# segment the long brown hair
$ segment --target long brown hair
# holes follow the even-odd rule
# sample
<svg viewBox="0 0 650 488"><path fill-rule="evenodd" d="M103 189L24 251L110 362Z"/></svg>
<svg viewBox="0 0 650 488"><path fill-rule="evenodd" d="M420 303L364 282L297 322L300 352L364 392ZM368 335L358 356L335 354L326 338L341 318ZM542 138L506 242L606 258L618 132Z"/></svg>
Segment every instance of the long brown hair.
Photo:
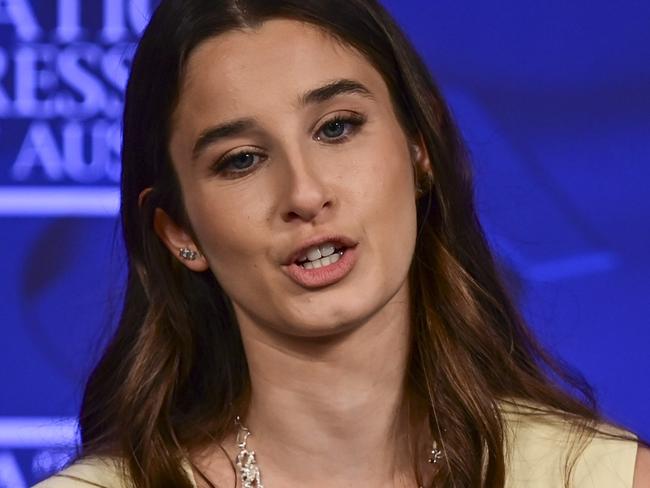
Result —
<svg viewBox="0 0 650 488"><path fill-rule="evenodd" d="M394 109L407 136L421 139L429 153L435 179L417 202L418 236L409 276L412 312L412 348L408 373L408 394L426 408L432 435L442 440L445 457L435 475L434 486L477 487L503 487L506 476L504 426L500 408L506 400L522 401L558 413L586 429L598 419L593 396L586 383L547 354L532 336L509 295L476 215L471 171L463 144L447 107L426 66L390 15L374 0L163 0L146 28L135 55L125 99L121 192L121 222L128 259L128 280L122 314L116 332L87 383L80 416L83 455L111 455L119 458L136 488L191 487L182 463L188 450L220 439L229 431L234 414L245 404L249 385L248 371L237 323L229 299L211 272L195 273L178 264L153 231L153 212L158 206L191 232L180 189L168 152L171 116L177 103L186 60L194 48L203 41L233 29L254 28L269 18L287 18L308 22L361 52L382 76L389 89ZM147 188L152 189L139 206L138 195ZM424 175L417 175L422 186L429 181Z"/></svg>

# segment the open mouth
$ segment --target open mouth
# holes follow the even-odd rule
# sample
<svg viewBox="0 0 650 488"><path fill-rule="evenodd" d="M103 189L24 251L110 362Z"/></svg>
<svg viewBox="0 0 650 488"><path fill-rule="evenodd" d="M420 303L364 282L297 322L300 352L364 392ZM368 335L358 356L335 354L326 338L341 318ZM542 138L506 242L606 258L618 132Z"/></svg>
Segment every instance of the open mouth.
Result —
<svg viewBox="0 0 650 488"><path fill-rule="evenodd" d="M293 256L293 260L288 260L289 265L283 266L283 270L296 284L309 289L317 289L334 284L342 280L352 271L359 257L358 243L349 239L331 238L327 240L320 240L321 244L304 247Z"/></svg>
<svg viewBox="0 0 650 488"><path fill-rule="evenodd" d="M342 257L344 253L347 248L344 245L339 247L335 247L333 251L329 254L325 255L321 255L321 257L311 260L307 257L304 257L303 259L296 261L295 265L296 264L304 269L316 269L328 266L335 263Z"/></svg>

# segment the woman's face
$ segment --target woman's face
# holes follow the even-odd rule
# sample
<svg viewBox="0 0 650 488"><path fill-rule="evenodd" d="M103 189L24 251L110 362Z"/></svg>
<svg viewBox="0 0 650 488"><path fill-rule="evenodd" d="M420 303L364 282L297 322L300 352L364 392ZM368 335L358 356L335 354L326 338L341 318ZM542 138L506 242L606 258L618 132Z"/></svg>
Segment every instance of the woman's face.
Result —
<svg viewBox="0 0 650 488"><path fill-rule="evenodd" d="M392 108L389 92L381 76L363 56L312 26L291 20L270 20L255 30L232 31L201 43L189 57L179 102L173 117L170 151L198 248L204 256L195 261L184 261L193 271L210 268L233 303L239 321L292 335L318 337L345 331L386 310L391 303L408 304L407 276L414 249L416 230L415 189L410 146ZM319 250L325 256L334 247L339 258L319 262L320 268L305 269L299 262L305 255L301 247L332 242ZM180 233L157 227L175 255L183 244ZM312 248L309 258L317 259L317 252Z"/></svg>

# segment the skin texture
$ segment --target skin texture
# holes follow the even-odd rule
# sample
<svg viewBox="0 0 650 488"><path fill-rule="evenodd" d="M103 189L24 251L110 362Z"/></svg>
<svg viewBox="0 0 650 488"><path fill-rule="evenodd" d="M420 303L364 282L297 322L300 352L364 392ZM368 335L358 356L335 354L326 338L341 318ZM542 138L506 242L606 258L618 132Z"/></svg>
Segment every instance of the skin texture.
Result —
<svg viewBox="0 0 650 488"><path fill-rule="evenodd" d="M294 486L298 479L305 486L415 486L407 447L405 414L401 404L408 348L409 311L407 277L416 239L414 163L424 170L430 168L426 152L406 137L394 114L387 87L378 72L358 53L310 25L288 20L271 20L254 30L234 31L205 42L192 51L173 123L170 151L196 241L158 208L155 228L175 256L181 246L202 251L199 260L181 262L197 272L210 268L233 302L249 364L253 393L246 423L254 435L249 441L263 467L264 482L271 486ZM282 269L283 260L306 239L328 233L343 234L357 241L358 260L349 274L340 282L318 289L305 288L290 279ZM207 128L242 117L255 119L256 129L208 146L197 158L192 155L195 142ZM305 92L342 78L362 83L371 95L343 94L322 103L303 106L298 101ZM195 455L213 481L232 482L230 469L216 450ZM242 176L214 172L214 163L241 150L260 155L240 157L241 167L249 167ZM361 126L328 124L334 116L360 115L366 120ZM223 443L233 457L234 440ZM423 446L422 457L426 465L426 450Z"/></svg>

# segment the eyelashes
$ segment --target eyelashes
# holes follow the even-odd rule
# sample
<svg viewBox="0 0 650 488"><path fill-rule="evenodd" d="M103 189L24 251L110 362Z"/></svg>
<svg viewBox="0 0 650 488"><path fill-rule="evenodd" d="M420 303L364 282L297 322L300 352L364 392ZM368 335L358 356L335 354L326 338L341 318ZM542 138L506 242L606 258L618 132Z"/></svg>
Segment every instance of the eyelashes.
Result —
<svg viewBox="0 0 650 488"><path fill-rule="evenodd" d="M349 114L343 115L339 114L324 122L319 128L314 137L315 140L326 144L340 144L349 140L353 135L357 133L366 121L366 117L360 114ZM255 167L268 157L264 153L252 150L245 149L227 156L216 162L212 169L213 172L222 176L230 178L236 178L249 173Z"/></svg>
<svg viewBox="0 0 650 488"><path fill-rule="evenodd" d="M323 132L327 129L331 129L332 127L341 128L341 127L345 128L346 124L350 127L351 131L357 129L365 122L365 118L363 116L356 114L345 115L338 115L327 121L322 125L317 134ZM325 142L340 143L348 139L352 132L345 132L340 135L329 136ZM322 136L315 136L316 140L323 141Z"/></svg>

